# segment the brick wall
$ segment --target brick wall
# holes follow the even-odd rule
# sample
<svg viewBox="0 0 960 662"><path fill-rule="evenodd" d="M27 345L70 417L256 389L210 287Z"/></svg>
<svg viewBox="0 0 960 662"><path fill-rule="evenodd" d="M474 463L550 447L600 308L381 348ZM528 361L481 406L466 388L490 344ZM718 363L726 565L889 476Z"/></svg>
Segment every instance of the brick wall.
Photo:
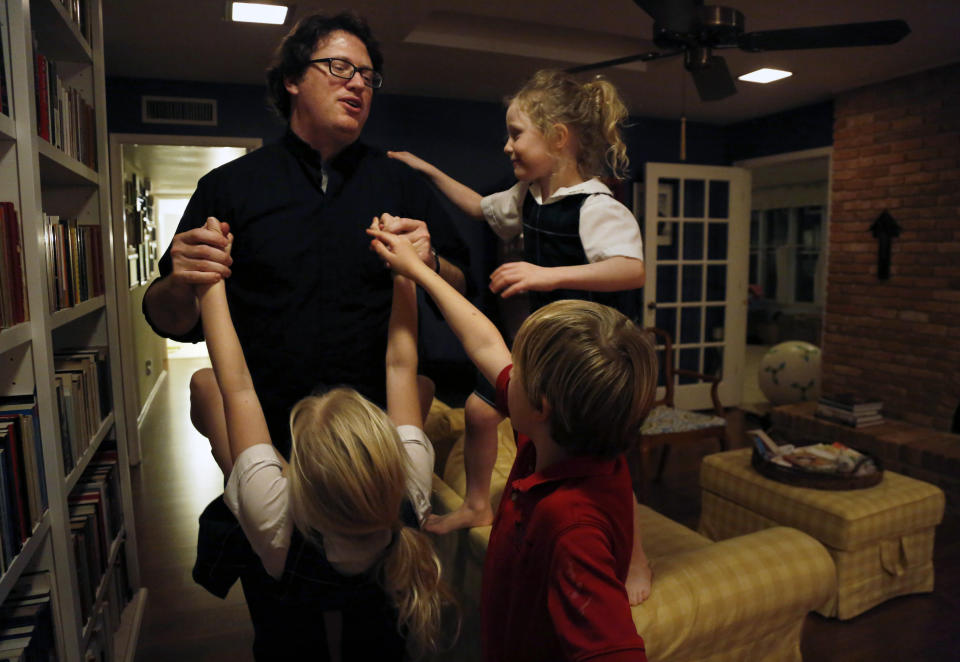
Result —
<svg viewBox="0 0 960 662"><path fill-rule="evenodd" d="M949 430L960 401L960 63L844 93L836 99L827 289L823 342L823 379L825 391L853 390L884 401L887 416L940 430ZM871 224L886 209L901 226L901 235L893 240L890 276L886 281L877 279L878 243L870 231Z"/></svg>

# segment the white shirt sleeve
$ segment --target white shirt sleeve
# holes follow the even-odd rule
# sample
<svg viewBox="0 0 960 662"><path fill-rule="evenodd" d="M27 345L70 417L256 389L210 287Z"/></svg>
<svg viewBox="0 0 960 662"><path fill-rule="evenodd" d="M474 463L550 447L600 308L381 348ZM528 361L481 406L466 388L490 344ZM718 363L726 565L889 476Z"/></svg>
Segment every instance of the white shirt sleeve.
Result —
<svg viewBox="0 0 960 662"><path fill-rule="evenodd" d="M579 233L585 253L590 263L594 263L617 256L621 256L643 260L643 242L639 224L631 211L610 195L602 194L595 194L584 200L580 212Z"/></svg>
<svg viewBox="0 0 960 662"><path fill-rule="evenodd" d="M519 182L510 189L486 196L481 199L481 208L484 218L492 230L503 240L508 240L518 235L522 230L522 205L530 184Z"/></svg>
<svg viewBox="0 0 960 662"><path fill-rule="evenodd" d="M236 459L224 492L224 501L237 518L254 551L258 554L268 574L278 580L282 576L290 543L293 525L288 513L289 493L286 479L282 474L282 465L273 446L266 444L257 444L243 451Z"/></svg>
<svg viewBox="0 0 960 662"><path fill-rule="evenodd" d="M432 491L432 478L434 466L435 452L432 444L423 430L415 426L409 425L400 425L398 429L399 434L410 462L407 480L407 490L421 526L431 509L430 499Z"/></svg>

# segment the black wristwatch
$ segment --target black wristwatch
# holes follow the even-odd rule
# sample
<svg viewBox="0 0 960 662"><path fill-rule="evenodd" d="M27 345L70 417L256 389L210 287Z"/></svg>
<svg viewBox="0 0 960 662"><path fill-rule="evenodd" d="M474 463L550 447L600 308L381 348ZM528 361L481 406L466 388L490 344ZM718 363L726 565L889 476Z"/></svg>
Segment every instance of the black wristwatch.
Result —
<svg viewBox="0 0 960 662"><path fill-rule="evenodd" d="M431 246L431 250L435 263L435 270L438 275L440 272L440 265L438 252L434 246Z"/></svg>

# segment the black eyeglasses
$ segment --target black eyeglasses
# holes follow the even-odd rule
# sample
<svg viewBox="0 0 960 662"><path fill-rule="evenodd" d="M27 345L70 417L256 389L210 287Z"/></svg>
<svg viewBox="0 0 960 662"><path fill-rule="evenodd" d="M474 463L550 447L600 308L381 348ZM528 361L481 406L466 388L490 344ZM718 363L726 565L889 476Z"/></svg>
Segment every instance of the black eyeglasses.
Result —
<svg viewBox="0 0 960 662"><path fill-rule="evenodd" d="M358 71L364 84L368 87L375 89L381 88L383 81L383 76L371 68L363 67L359 67L347 60L339 58L321 58L308 61L311 63L318 63L327 62L330 73L336 77L348 80L352 79Z"/></svg>

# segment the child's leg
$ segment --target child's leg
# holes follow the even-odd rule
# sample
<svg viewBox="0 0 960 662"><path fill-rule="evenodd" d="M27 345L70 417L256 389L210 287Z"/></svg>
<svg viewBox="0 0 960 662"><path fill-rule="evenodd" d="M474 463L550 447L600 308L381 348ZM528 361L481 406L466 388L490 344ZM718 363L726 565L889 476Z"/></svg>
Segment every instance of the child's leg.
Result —
<svg viewBox="0 0 960 662"><path fill-rule="evenodd" d="M633 516L634 525L633 545L628 575L625 583L630 604L635 605L642 603L650 594L652 582L652 571L642 545L642 539L640 531L639 506L634 498Z"/></svg>
<svg viewBox="0 0 960 662"><path fill-rule="evenodd" d="M226 477L230 474L232 467L223 403L216 377L211 368L203 368L193 374L190 381L191 419L196 429L210 441L212 454Z"/></svg>
<svg viewBox="0 0 960 662"><path fill-rule="evenodd" d="M493 522L493 513L490 502L490 484L492 471L496 461L498 445L497 428L503 418L498 411L475 393L471 393L465 404L465 428L464 457L466 477L466 493L463 505L451 514L429 517L424 529L440 534L463 528L488 525Z"/></svg>

